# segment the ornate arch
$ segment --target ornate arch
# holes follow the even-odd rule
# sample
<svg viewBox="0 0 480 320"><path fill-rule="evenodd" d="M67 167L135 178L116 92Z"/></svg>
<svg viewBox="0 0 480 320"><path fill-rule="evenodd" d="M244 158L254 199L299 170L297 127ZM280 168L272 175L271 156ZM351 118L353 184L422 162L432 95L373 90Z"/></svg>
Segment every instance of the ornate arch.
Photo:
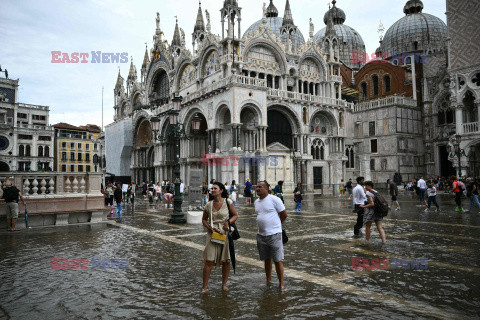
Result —
<svg viewBox="0 0 480 320"><path fill-rule="evenodd" d="M184 57L180 63L179 63L175 73L174 83L173 88L174 86L175 91L177 91L181 90L180 85L181 87L181 81L183 74L185 70L189 65L193 67L195 71L194 75L194 79L198 78L197 77L197 71L190 58L188 57Z"/></svg>
<svg viewBox="0 0 480 320"><path fill-rule="evenodd" d="M223 104L218 107L217 108L214 114L215 114L215 120L214 125L217 129L218 128L222 125L230 123L232 123L232 113L228 105L227 104ZM229 119L228 117L229 114L230 115ZM228 113L228 115L227 116L227 111Z"/></svg>
<svg viewBox="0 0 480 320"><path fill-rule="evenodd" d="M338 129L338 124L336 119L334 115L330 112L326 110L317 110L311 115L309 123L310 125L310 133L314 134L325 135L335 135Z"/></svg>
<svg viewBox="0 0 480 320"><path fill-rule="evenodd" d="M217 52L215 53L219 54L219 48L214 44L212 44L206 48L203 52L200 59L199 70L198 70L200 78L205 78L208 76L204 73L204 69L207 62L207 58L214 52Z"/></svg>
<svg viewBox="0 0 480 320"><path fill-rule="evenodd" d="M248 54L250 50L257 46L262 46L266 48L272 52L276 58L278 63L280 67L281 73L284 74L287 72L287 63L285 55L280 47L275 43L269 40L263 38L261 39L256 39L249 42L246 46L243 52L243 57L244 61L247 61Z"/></svg>
<svg viewBox="0 0 480 320"><path fill-rule="evenodd" d="M146 86L147 98L152 93L153 93L154 86L156 82L155 81L160 74L160 73L165 72L166 75L168 80L169 90L169 96L171 90L170 86L171 80L169 76L168 71L169 69L167 64L163 61L158 61L152 68L149 73L148 78L147 76Z"/></svg>
<svg viewBox="0 0 480 320"><path fill-rule="evenodd" d="M137 147L141 147L150 145L153 141L152 140L152 129L151 124L149 120L144 118L140 123L136 129L135 134L135 146Z"/></svg>
<svg viewBox="0 0 480 320"><path fill-rule="evenodd" d="M266 119L266 115L262 112L262 109L259 104L255 101L251 100L246 100L248 101L244 101L244 102L240 108L238 116L239 121L242 111L246 108L248 108L253 109L256 114L258 118L258 124L266 125L265 124L267 123L264 123L264 119Z"/></svg>
<svg viewBox="0 0 480 320"><path fill-rule="evenodd" d="M326 63L324 59L319 57L318 55L311 52L306 52L306 53L302 55L299 61L299 70L301 70L301 68L304 62L309 59L315 62L316 63L318 68L322 73L320 78L327 80L328 70L327 64Z"/></svg>
<svg viewBox="0 0 480 320"><path fill-rule="evenodd" d="M292 133L300 133L301 131L302 126L301 125L301 121L298 114L289 106L285 104L277 103L273 103L268 106L267 107L267 112L271 110L276 110L284 114L289 121L290 125L292 129ZM267 121L268 123L268 118Z"/></svg>

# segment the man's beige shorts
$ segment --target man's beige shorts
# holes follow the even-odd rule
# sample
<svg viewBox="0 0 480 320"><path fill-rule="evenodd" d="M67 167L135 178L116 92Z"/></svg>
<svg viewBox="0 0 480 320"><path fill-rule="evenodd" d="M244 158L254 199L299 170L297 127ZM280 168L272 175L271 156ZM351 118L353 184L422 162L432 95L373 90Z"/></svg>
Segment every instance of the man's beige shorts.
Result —
<svg viewBox="0 0 480 320"><path fill-rule="evenodd" d="M7 205L7 215L6 213L7 219L16 219L18 218L18 214L19 208L18 203L14 202L8 202Z"/></svg>

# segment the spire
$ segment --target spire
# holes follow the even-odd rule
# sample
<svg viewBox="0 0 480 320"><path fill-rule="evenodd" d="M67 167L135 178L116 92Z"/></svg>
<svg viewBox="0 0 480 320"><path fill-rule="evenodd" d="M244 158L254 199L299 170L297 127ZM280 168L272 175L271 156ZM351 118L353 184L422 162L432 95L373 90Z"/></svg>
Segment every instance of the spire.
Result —
<svg viewBox="0 0 480 320"><path fill-rule="evenodd" d="M282 26L289 25L294 25L294 23L292 14L289 2L289 0L287 0L285 9L283 21Z"/></svg>
<svg viewBox="0 0 480 320"><path fill-rule="evenodd" d="M117 80L116 84L115 89L118 89L122 87L124 82L124 80L120 73L120 69L119 67L118 77L117 75Z"/></svg>
<svg viewBox="0 0 480 320"><path fill-rule="evenodd" d="M267 18L276 17L278 17L278 10L273 3L273 0L270 0L270 3L267 9L266 10L266 14L265 14Z"/></svg>
<svg viewBox="0 0 480 320"><path fill-rule="evenodd" d="M176 23L172 45L173 46L181 47L182 43L179 29L178 24L178 19L176 19Z"/></svg>
<svg viewBox="0 0 480 320"><path fill-rule="evenodd" d="M134 65L133 64L133 56L131 59L131 63L129 72L128 77L127 79L130 80L135 80L136 78L136 69Z"/></svg>
<svg viewBox="0 0 480 320"><path fill-rule="evenodd" d="M194 28L194 32L198 31L202 31L205 32L205 26L202 11L201 4L201 0L199 3L199 7L197 15L196 23Z"/></svg>
<svg viewBox="0 0 480 320"><path fill-rule="evenodd" d="M147 46L146 46L144 58L142 66L142 69L145 69L149 61L149 56L147 48Z"/></svg>

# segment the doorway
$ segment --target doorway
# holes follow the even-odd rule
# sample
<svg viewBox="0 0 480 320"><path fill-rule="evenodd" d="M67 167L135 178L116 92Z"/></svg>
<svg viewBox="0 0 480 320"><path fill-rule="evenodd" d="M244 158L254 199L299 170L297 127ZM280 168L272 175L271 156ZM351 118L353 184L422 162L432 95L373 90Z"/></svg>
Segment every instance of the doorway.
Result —
<svg viewBox="0 0 480 320"><path fill-rule="evenodd" d="M449 177L453 175L456 175L456 171L454 167L452 162L448 160L449 154L445 145L441 145L443 146L439 146L439 150L440 170L440 176L443 177Z"/></svg>
<svg viewBox="0 0 480 320"><path fill-rule="evenodd" d="M315 167L313 168L314 182L314 189L320 189L322 188L323 180L323 167Z"/></svg>

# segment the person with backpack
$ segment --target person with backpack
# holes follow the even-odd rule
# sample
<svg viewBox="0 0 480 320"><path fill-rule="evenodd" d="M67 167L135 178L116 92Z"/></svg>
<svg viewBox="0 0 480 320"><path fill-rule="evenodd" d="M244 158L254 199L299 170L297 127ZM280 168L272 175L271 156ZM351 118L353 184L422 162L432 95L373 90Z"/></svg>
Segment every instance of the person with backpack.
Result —
<svg viewBox="0 0 480 320"><path fill-rule="evenodd" d="M348 182L346 184L346 188L349 195L348 200L350 200L352 196L353 185L351 177Z"/></svg>
<svg viewBox="0 0 480 320"><path fill-rule="evenodd" d="M116 185L114 193L114 197L116 204L116 211L117 219L120 220L122 219L122 208L123 194L120 182L117 182Z"/></svg>
<svg viewBox="0 0 480 320"><path fill-rule="evenodd" d="M295 207L295 211L300 212L301 212L301 206L303 198L302 195L302 186L300 182L299 183L298 181L297 186L294 190L294 200L296 204Z"/></svg>
<svg viewBox="0 0 480 320"><path fill-rule="evenodd" d="M382 224L383 217L388 213L388 204L384 198L374 189L374 185L372 181L366 181L365 184L366 193L368 204L359 206L365 210L364 218L366 241L370 241L371 232L371 228L372 222L375 222L376 226L381 238L382 243L385 244L386 242L386 236Z"/></svg>
<svg viewBox="0 0 480 320"><path fill-rule="evenodd" d="M393 207L394 202L396 205L396 209L394 210L398 211L400 210L400 206L398 202L398 188L396 184L390 179L388 179L387 182L389 191L391 196L391 200L390 207Z"/></svg>
<svg viewBox="0 0 480 320"><path fill-rule="evenodd" d="M19 198L26 209L26 203L21 193L17 187L12 185L10 179L6 179L4 183L4 188L2 197L6 203L6 211L7 225L8 231L20 231L20 229L16 228L16 222L18 218L19 208L18 204Z"/></svg>
<svg viewBox="0 0 480 320"><path fill-rule="evenodd" d="M282 203L284 203L283 194L283 185L284 181L278 181L277 187L276 185L273 192L275 193L273 194L275 195L281 199Z"/></svg>
<svg viewBox="0 0 480 320"><path fill-rule="evenodd" d="M469 213L473 208L473 205L476 204L476 205L480 210L480 203L478 199L479 194L478 185L474 179L472 178L468 178L467 181L467 195L470 199L469 209L465 212Z"/></svg>
<svg viewBox="0 0 480 320"><path fill-rule="evenodd" d="M452 176L451 175L450 180L452 183L452 190L449 192L455 194L456 209L455 210L460 213L462 213L466 210L462 209L461 198L465 189L464 184L458 180L456 176ZM463 184L463 189L462 187Z"/></svg>

